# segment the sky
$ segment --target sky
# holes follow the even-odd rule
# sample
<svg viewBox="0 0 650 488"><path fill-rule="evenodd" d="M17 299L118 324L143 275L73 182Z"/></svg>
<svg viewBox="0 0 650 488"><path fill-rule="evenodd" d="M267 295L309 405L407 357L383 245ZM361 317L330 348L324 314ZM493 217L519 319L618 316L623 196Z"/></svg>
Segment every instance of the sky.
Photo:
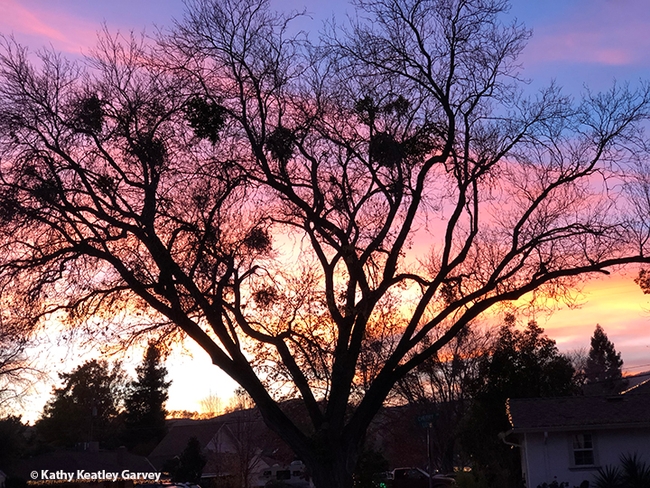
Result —
<svg viewBox="0 0 650 488"><path fill-rule="evenodd" d="M650 77L650 10L646 0L514 0L509 16L518 20L532 30L533 36L520 59L522 77L530 80L528 89L533 91L554 81L567 93L577 97L587 87L595 91L607 89L614 81L635 84ZM47 45L73 58L90 51L104 22L111 31L152 33L173 26L173 19L181 20L185 9L183 1L177 0L0 0L0 33L13 36L33 51ZM635 270L629 270L587 282L573 307L563 307L551 314L539 313L534 317L563 351L589 347L589 340L596 324L600 324L622 354L627 372L636 373L650 369L650 301L633 282ZM188 344L185 352L174 352L168 361L172 382L168 409L199 410L199 400L213 393L227 399L236 385L211 364L205 353ZM340 21L352 10L344 0L315 1L297 0L271 0L279 10L305 10L309 15L301 20L300 27L316 39L323 20L333 16ZM92 350L80 348L74 351L55 348L41 359L48 362L50 371L69 371L94 354ZM57 376L52 374L52 381L43 383L25 406L25 419L35 419ZM139 359L133 350L125 362L131 366Z"/></svg>

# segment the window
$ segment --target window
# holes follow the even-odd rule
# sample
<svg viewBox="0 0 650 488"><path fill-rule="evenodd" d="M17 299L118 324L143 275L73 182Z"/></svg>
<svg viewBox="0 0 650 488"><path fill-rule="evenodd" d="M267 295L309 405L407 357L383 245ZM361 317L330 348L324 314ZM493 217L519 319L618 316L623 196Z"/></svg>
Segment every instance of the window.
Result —
<svg viewBox="0 0 650 488"><path fill-rule="evenodd" d="M290 470L278 470L276 473L276 479L279 480L287 480L291 479L291 474Z"/></svg>
<svg viewBox="0 0 650 488"><path fill-rule="evenodd" d="M574 466L578 467L583 466L591 466L595 464L594 455L593 439L591 434L573 434L573 441L572 445L573 449L573 458Z"/></svg>

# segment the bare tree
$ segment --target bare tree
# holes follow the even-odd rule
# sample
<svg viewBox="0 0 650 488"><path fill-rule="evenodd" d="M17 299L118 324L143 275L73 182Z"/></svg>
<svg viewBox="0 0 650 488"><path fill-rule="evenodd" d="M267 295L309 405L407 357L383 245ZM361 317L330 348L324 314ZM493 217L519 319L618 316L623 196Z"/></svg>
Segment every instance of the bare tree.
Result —
<svg viewBox="0 0 650 488"><path fill-rule="evenodd" d="M430 415L433 428L425 435L424 428L419 429L423 441L425 437L431 444L432 457L437 470L447 473L453 472L454 467L469 465L469 457L462 451L459 440L463 427L463 421L468 415L482 364L492 350L495 337L487 330L482 330L476 327L466 327L455 338L437 351L429 358L398 381L391 396L393 403L410 405L412 412L418 415ZM404 429L403 421L397 421L397 429ZM398 411L397 416L404 415Z"/></svg>
<svg viewBox="0 0 650 488"><path fill-rule="evenodd" d="M585 347L581 347L566 352L565 355L570 361L575 371L574 380L576 387L583 388L586 380L585 372L588 358L588 351Z"/></svg>
<svg viewBox="0 0 650 488"><path fill-rule="evenodd" d="M249 395L241 388L237 388L228 408L229 412L226 418L226 422L237 441L236 450L236 469L238 486L245 488L250 488L252 474L260 468L262 451L270 440L266 430L263 426L260 415Z"/></svg>
<svg viewBox="0 0 650 488"><path fill-rule="evenodd" d="M223 411L221 398L217 395L211 392L205 397L199 401L200 406L201 416L208 418L212 418L220 415Z"/></svg>
<svg viewBox="0 0 650 488"><path fill-rule="evenodd" d="M491 350L494 339L489 330L481 330L474 327L467 327L452 340L412 371L397 382L395 393L406 402L411 404L424 403L447 403L466 400L470 397L471 386L479 374L479 364Z"/></svg>
<svg viewBox="0 0 650 488"><path fill-rule="evenodd" d="M624 195L609 184L622 180L620 170L642 154L643 140L636 128L646 119L650 94L645 84L638 92L621 86L574 104L553 85L529 100L519 93L516 60L530 34L518 25L504 25L498 17L508 6L503 0L357 0L358 16L317 46L287 35L291 18L271 12L265 0L189 1L187 17L152 51L136 40L104 35L88 67L79 67L49 52L41 53L36 68L23 48L6 39L0 59L0 284L3 290L3 311L30 329L57 313L95 333L109 331L187 335L250 394L267 424L305 460L318 487L349 487L367 427L396 383L489 309L532 292L559 298L588 273L606 273L611 266L646 261L644 243L625 214ZM432 245L428 256L417 256L412 245L427 238ZM285 397L299 397L303 409L288 409Z"/></svg>
<svg viewBox="0 0 650 488"><path fill-rule="evenodd" d="M8 408L21 400L29 389L33 381L40 375L36 369L32 367L25 353L25 347L26 343L23 337L15 338L9 331L3 330L1 323L0 326L0 416Z"/></svg>

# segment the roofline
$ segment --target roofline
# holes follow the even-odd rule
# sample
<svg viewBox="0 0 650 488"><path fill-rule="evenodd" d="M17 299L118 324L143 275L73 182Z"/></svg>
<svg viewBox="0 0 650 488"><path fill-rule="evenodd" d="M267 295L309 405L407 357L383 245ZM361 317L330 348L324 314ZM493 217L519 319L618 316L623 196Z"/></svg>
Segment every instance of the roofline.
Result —
<svg viewBox="0 0 650 488"><path fill-rule="evenodd" d="M629 428L650 428L650 422L645 421L643 422L613 423L607 424L579 425L575 424L560 426L543 426L531 428L520 428L514 427L507 432L509 433L517 434L522 433L552 432L565 431L605 430Z"/></svg>
<svg viewBox="0 0 650 488"><path fill-rule="evenodd" d="M634 391L650 383L650 378L649 378L625 390L620 393L621 395L630 394L635 394ZM638 376L644 375L647 376L647 373L642 373ZM631 376L629 377L624 377L627 378L625 379L634 377L635 376Z"/></svg>

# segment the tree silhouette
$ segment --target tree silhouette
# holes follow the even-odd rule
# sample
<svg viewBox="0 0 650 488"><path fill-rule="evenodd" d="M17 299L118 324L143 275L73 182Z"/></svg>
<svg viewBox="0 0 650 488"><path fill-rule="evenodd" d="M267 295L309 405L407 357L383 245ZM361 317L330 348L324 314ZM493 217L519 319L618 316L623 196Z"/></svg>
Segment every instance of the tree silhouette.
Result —
<svg viewBox="0 0 650 488"><path fill-rule="evenodd" d="M198 483L200 482L203 469L206 463L206 459L202 453L201 446L196 437L191 437L186 446L180 455L166 463L164 470L170 472L173 482L181 482Z"/></svg>
<svg viewBox="0 0 650 488"><path fill-rule="evenodd" d="M574 370L569 358L559 353L555 341L547 337L535 322L529 322L524 330L516 329L514 317L508 316L489 351L482 359L472 394L474 399L470 414L464 425L463 442L474 462L474 468L485 475L492 486L515 487L520 485L521 479L519 456L498 438L498 434L511 428L506 412L506 401L510 398L528 398L571 395L578 390L574 376Z"/></svg>
<svg viewBox="0 0 650 488"><path fill-rule="evenodd" d="M461 431L471 405L479 377L484 374L485 355L489 355L495 341L492 331L480 330L469 327L461 332L449 343L398 382L393 393L397 398L397 404L407 402L423 415L435 413L436 417L433 429L428 434L431 443L436 469L444 473L452 473L455 467L464 466L464 462L469 459L462 450L459 441ZM403 424L397 421L396 426L399 431L403 430Z"/></svg>
<svg viewBox="0 0 650 488"><path fill-rule="evenodd" d="M0 414L19 403L35 380L42 375L37 369L33 367L26 353L26 349L29 344L28 337L20 331L15 331L0 322Z"/></svg>
<svg viewBox="0 0 650 488"><path fill-rule="evenodd" d="M64 382L63 387L54 389L52 399L46 404L42 416L36 423L37 431L45 441L60 446L71 447L78 443L96 441L105 446L114 447L119 441L119 415L124 397L125 377L119 365L109 366L106 361L90 360L69 373L63 373L59 375Z"/></svg>
<svg viewBox="0 0 650 488"><path fill-rule="evenodd" d="M609 339L601 326L597 325L591 340L591 344L585 368L585 380L584 391L588 394L613 394L618 393L624 389L628 382L622 378L622 371L623 361L621 358L621 354L616 351L614 345Z"/></svg>
<svg viewBox="0 0 650 488"><path fill-rule="evenodd" d="M232 434L236 440L235 445L236 457L234 468L237 486L244 488L250 488L251 482L251 475L258 469L261 462L260 455L263 450L267 448L269 441L268 433L260 428L261 422L259 411L255 408L251 398L242 388L236 388L235 394L226 410L228 414L225 420Z"/></svg>
<svg viewBox="0 0 650 488"><path fill-rule="evenodd" d="M222 401L220 397L216 394L210 392L208 395L199 401L200 407L200 415L205 418L211 418L215 417L219 415L223 412Z"/></svg>
<svg viewBox="0 0 650 488"><path fill-rule="evenodd" d="M20 417L12 416L8 416L0 419L0 437L2 441L0 444L0 463L5 469L15 464L17 460L21 458L26 452L28 443L26 433L27 429L27 425L23 424Z"/></svg>
<svg viewBox="0 0 650 488"><path fill-rule="evenodd" d="M316 46L288 32L292 16L272 13L266 0L196 0L172 34L151 43L104 33L86 67L43 50L34 64L25 49L5 38L0 58L0 278L3 314L28 331L54 315L105 340L146 332L195 340L218 366L248 391L268 425L304 459L318 487L349 487L367 428L396 383L494 305L530 294L559 298L587 273L606 273L611 266L646 261L645 218L634 218L625 184L610 192L610 178L627 183L625 169L642 160L647 143L638 129L647 117L650 90L618 86L574 103L554 85L529 98L522 95L517 60L530 32L500 19L508 4L501 0L358 0L358 14L344 30L334 30ZM299 399L304 408L295 416L283 401L288 396ZM426 240L432 247L425 253L416 243Z"/></svg>
<svg viewBox="0 0 650 488"><path fill-rule="evenodd" d="M124 403L125 411L125 439L129 448L136 448L139 453L147 454L163 438L166 432L165 420L166 416L165 403L168 397L168 389L171 383L166 381L167 370L161 363L162 359L159 348L154 343L150 343L146 350L143 363L136 368L137 379L131 382L128 388Z"/></svg>

